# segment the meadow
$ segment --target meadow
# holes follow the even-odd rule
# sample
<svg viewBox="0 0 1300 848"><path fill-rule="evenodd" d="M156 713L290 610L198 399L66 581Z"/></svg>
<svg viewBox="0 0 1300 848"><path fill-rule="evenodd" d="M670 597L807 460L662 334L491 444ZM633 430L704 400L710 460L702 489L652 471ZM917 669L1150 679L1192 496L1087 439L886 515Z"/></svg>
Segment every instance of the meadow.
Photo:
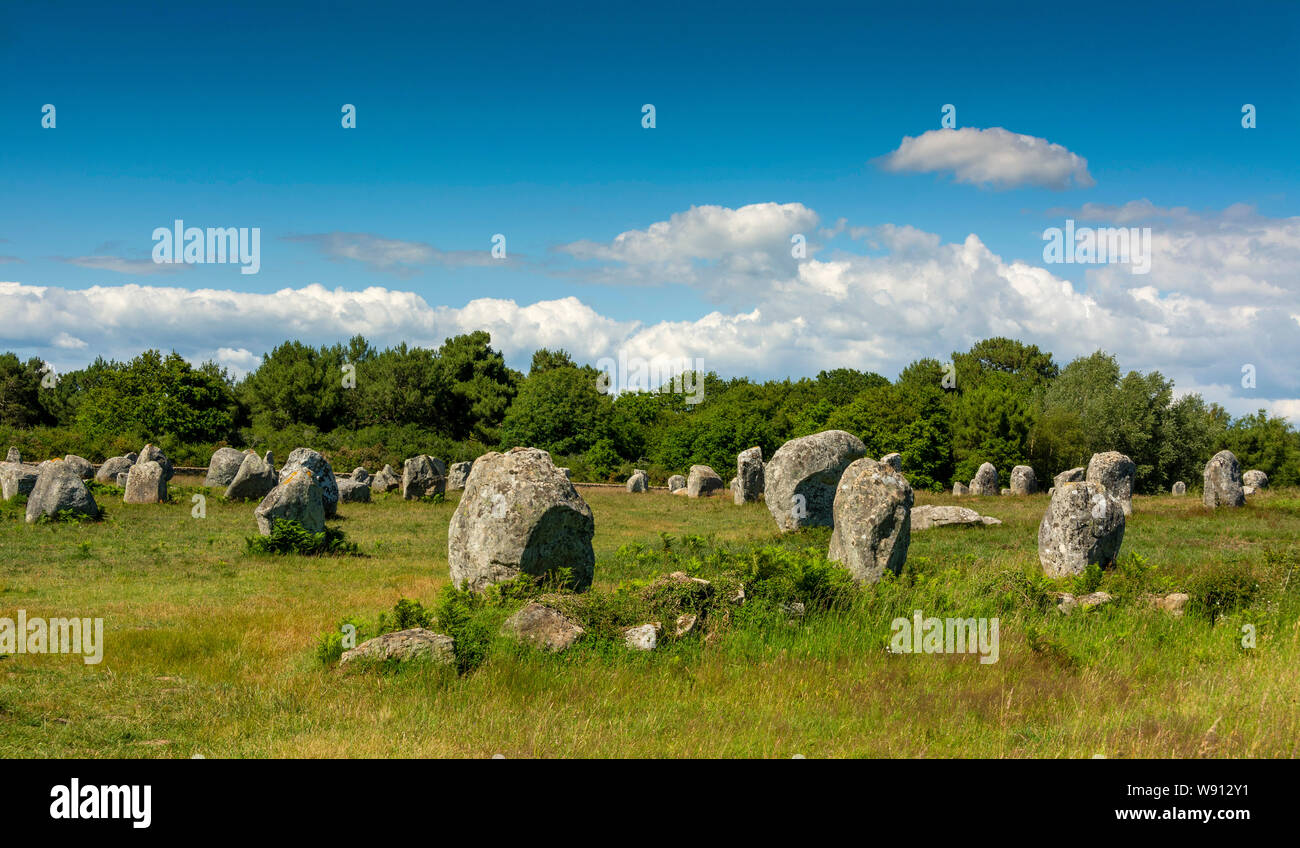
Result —
<svg viewBox="0 0 1300 848"><path fill-rule="evenodd" d="M611 640L587 639L562 655L547 655L495 636L482 663L467 671L419 665L397 670L339 668L321 658L320 641L351 616L374 622L405 598L432 607L447 583L447 529L459 492L442 503L404 502L395 494L341 507L338 525L361 556L278 556L247 553L244 538L256 534L251 505L226 503L196 478L176 478L172 504L128 505L104 492L95 495L108 514L102 522L25 525L19 503L0 503L0 616L87 616L105 619L104 661L88 666L77 656L0 656L0 755L15 757L795 757L1293 757L1300 754L1300 546L1300 490L1261 491L1242 509L1207 512L1196 495L1135 497L1118 567L1086 581L1045 581L1038 563L1035 539L1047 496L973 498L917 493L917 503L971 505L1003 525L915 531L904 573L832 604L810 604L802 619L748 613L713 636L665 640L654 653L631 652ZM764 505L582 487L595 516L596 593L682 568L709 577L719 562L789 555L811 563L827 550L828 529L781 535ZM926 615L1000 618L999 660L981 665L977 656L889 653L890 621L918 609ZM1101 588L1116 599L1096 609L1058 613L1051 592ZM1192 593L1187 613L1177 617L1148 605L1148 592ZM206 494L206 518L192 516L194 493Z"/></svg>

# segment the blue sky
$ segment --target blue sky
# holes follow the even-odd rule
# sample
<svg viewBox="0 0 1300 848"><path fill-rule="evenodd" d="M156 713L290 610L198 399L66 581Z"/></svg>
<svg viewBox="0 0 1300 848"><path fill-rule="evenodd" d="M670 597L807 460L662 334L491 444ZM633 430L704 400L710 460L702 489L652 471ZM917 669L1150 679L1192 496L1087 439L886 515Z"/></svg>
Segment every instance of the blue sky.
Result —
<svg viewBox="0 0 1300 848"><path fill-rule="evenodd" d="M323 343L361 331L381 342L432 343L479 320L519 366L538 343L558 344L589 360L621 349L698 357L720 372L793 377L844 363L892 375L911 358L942 355L1003 330L1069 357L1105 346L1128 368L1157 369L1237 410L1263 405L1300 417L1300 230L1298 200L1300 5L1274 4L1095 4L1083 9L1023 4L794 5L770 3L614 9L607 4L448 6L380 3L104 5L54 2L0 8L0 279L6 312L0 346L68 367L157 345L244 369L283 337ZM1043 264L1043 230L1088 209L1092 224L1153 225L1158 246L1148 278L1111 267ZM151 233L179 217L194 227L261 227L261 272L244 276L237 265L154 266ZM1065 183L1015 158L994 127L1050 144L1048 171L1069 156L1081 160ZM907 138L938 132L943 104L954 104L958 129L904 167L887 164ZM774 215L808 232L810 259L798 264ZM954 156L1000 176L966 181L943 163ZM509 261L487 260L493 234L506 235ZM615 240L624 232L651 246L630 257ZM1247 362L1261 374L1253 390L1234 377ZM340 127L342 104L356 104L357 128ZM1256 105L1257 127L1240 126L1244 103ZM41 127L43 104L56 105L57 127ZM656 105L656 128L641 127L644 103ZM1086 311L1076 333L1060 311ZM1074 291L1053 304L1061 280Z"/></svg>

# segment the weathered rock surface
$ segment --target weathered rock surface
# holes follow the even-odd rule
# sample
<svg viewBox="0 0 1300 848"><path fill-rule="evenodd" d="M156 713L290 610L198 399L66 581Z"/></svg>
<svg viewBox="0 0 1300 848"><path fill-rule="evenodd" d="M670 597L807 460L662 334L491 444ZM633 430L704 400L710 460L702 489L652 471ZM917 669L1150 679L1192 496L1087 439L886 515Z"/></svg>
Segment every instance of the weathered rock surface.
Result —
<svg viewBox="0 0 1300 848"><path fill-rule="evenodd" d="M547 452L538 449L517 447L505 453L489 452L478 459L449 525L448 555L451 578L458 587L479 590L522 574L540 576L568 568L576 589L588 588L594 573L593 531L594 523L590 509L569 480L558 471Z"/></svg>
<svg viewBox="0 0 1300 848"><path fill-rule="evenodd" d="M969 487L961 482L955 482L953 485L952 494L955 496L963 496L969 494Z"/></svg>
<svg viewBox="0 0 1300 848"><path fill-rule="evenodd" d="M658 622L653 622L626 628L623 632L625 645L629 650L646 651L651 651L655 649L662 632L662 625Z"/></svg>
<svg viewBox="0 0 1300 848"><path fill-rule="evenodd" d="M368 485L371 479L370 473L363 467L357 467L350 473L350 479L357 482Z"/></svg>
<svg viewBox="0 0 1300 848"><path fill-rule="evenodd" d="M400 662L416 660L426 660L440 664L455 665L454 641L452 637L436 633L423 628L412 628L405 630L388 633L366 641L354 648L344 652L340 660L340 666L357 660L376 661L394 660Z"/></svg>
<svg viewBox="0 0 1300 848"><path fill-rule="evenodd" d="M1012 495L1022 496L1035 494L1038 490L1036 475L1032 467L1023 465L1013 467L1010 480L1010 491Z"/></svg>
<svg viewBox="0 0 1300 848"><path fill-rule="evenodd" d="M1059 577L1084 573L1088 565L1094 563L1104 568L1113 564L1119 552L1125 530L1125 518L1122 506L1101 484L1087 481L1080 483L1067 483L1057 487L1040 524L1038 542L1040 562L1047 577Z"/></svg>
<svg viewBox="0 0 1300 848"><path fill-rule="evenodd" d="M321 491L321 495L326 519L336 516L338 500L338 490L337 481L331 465L320 453L311 449L299 447L290 453L278 476L279 484L283 485L295 472L306 469L311 472L312 478Z"/></svg>
<svg viewBox="0 0 1300 848"><path fill-rule="evenodd" d="M970 494L980 496L999 496L1001 492L998 473L995 467L990 462L985 462L980 466L970 484Z"/></svg>
<svg viewBox="0 0 1300 848"><path fill-rule="evenodd" d="M123 499L125 503L140 504L163 503L168 499L167 483L164 470L160 464L155 461L146 461L133 464L127 473L127 479Z"/></svg>
<svg viewBox="0 0 1300 848"><path fill-rule="evenodd" d="M350 478L345 478L338 481L339 497L340 503L370 503L372 499L372 491L368 483Z"/></svg>
<svg viewBox="0 0 1300 848"><path fill-rule="evenodd" d="M687 486L688 496L694 498L711 495L720 492L723 488L723 482L719 475L708 465L692 465L689 471Z"/></svg>
<svg viewBox="0 0 1300 848"><path fill-rule="evenodd" d="M1147 595L1146 600L1152 607L1165 611L1176 617L1184 614L1186 605L1191 598L1187 593L1175 592L1163 596L1155 595Z"/></svg>
<svg viewBox="0 0 1300 848"><path fill-rule="evenodd" d="M538 602L531 602L504 622L502 632L512 636L520 641L549 652L560 652L572 646L585 632L583 628L555 609Z"/></svg>
<svg viewBox="0 0 1300 848"><path fill-rule="evenodd" d="M628 479L626 483L626 490L630 493L643 493L648 491L648 474L643 470L639 469L635 469L633 473Z"/></svg>
<svg viewBox="0 0 1300 848"><path fill-rule="evenodd" d="M834 502L834 528L829 545L828 560L842 564L858 583L876 583L886 570L899 574L905 561L910 541L910 515L914 500L912 489L902 474L889 465L862 457L850 464L841 477Z"/></svg>
<svg viewBox="0 0 1300 848"><path fill-rule="evenodd" d="M245 454L238 450L228 447L222 447L215 451L211 457L204 483L207 487L226 487L230 485L242 464Z"/></svg>
<svg viewBox="0 0 1300 848"><path fill-rule="evenodd" d="M895 453L886 454L879 461L890 466L896 471L902 473L902 458L900 453Z"/></svg>
<svg viewBox="0 0 1300 848"><path fill-rule="evenodd" d="M1171 494L1175 496L1184 496L1186 493L1186 484L1182 481L1176 481L1171 488Z"/></svg>
<svg viewBox="0 0 1300 848"><path fill-rule="evenodd" d="M391 465L386 464L382 470L372 477L370 484L372 491L377 492L384 493L393 491L401 487L401 480L395 472Z"/></svg>
<svg viewBox="0 0 1300 848"><path fill-rule="evenodd" d="M1245 471L1242 477L1243 486L1250 486L1257 490L1261 490L1267 488L1269 483L1269 479L1266 473L1261 470L1254 469Z"/></svg>
<svg viewBox="0 0 1300 848"><path fill-rule="evenodd" d="M463 490L467 479L472 469L473 465L473 461L463 461L450 464L448 471L448 477L446 487L447 491L459 490Z"/></svg>
<svg viewBox="0 0 1300 848"><path fill-rule="evenodd" d="M424 454L405 460L402 477L402 491L404 500L413 500L445 493L447 479L446 466L440 459Z"/></svg>
<svg viewBox="0 0 1300 848"><path fill-rule="evenodd" d="M866 447L856 436L840 430L830 430L789 441L776 451L765 467L765 499L767 507L781 530L787 532L806 526L834 526L834 502L840 478L850 464L866 455Z"/></svg>
<svg viewBox="0 0 1300 848"><path fill-rule="evenodd" d="M0 464L0 493L5 501L19 495L29 495L35 487L39 473L37 467L19 462L6 462Z"/></svg>
<svg viewBox="0 0 1300 848"><path fill-rule="evenodd" d="M670 493L674 493L681 489L685 489L687 482L686 476L678 474L669 477L667 483Z"/></svg>
<svg viewBox="0 0 1300 848"><path fill-rule="evenodd" d="M1216 454L1206 465L1203 474L1203 503L1207 508L1214 509L1221 507L1240 507L1245 505L1245 496L1242 484L1242 476L1238 460L1231 451L1223 450Z"/></svg>
<svg viewBox="0 0 1300 848"><path fill-rule="evenodd" d="M22 461L20 452L16 446L10 446L7 453L6 460L7 463L12 463L21 464Z"/></svg>
<svg viewBox="0 0 1300 848"><path fill-rule="evenodd" d="M28 496L25 519L27 523L36 523L41 517L57 518L60 512L67 512L93 519L100 515L99 508L76 470L59 459L44 465L39 472L35 483Z"/></svg>
<svg viewBox="0 0 1300 848"><path fill-rule="evenodd" d="M173 465L169 458L158 448L151 444L147 444L133 461L136 464L152 461L156 462L162 467L165 480L170 481L174 475L174 470Z"/></svg>
<svg viewBox="0 0 1300 848"><path fill-rule="evenodd" d="M306 467L301 467L282 478L280 483L265 496L254 512L259 531L263 535L271 535L274 521L285 520L295 520L311 533L324 532L326 515L323 491L316 481L314 474Z"/></svg>
<svg viewBox="0 0 1300 848"><path fill-rule="evenodd" d="M1058 599L1058 610L1067 615L1078 609L1082 611L1103 605L1112 601L1113 597L1105 592L1100 591L1078 596L1068 593L1062 593Z"/></svg>
<svg viewBox="0 0 1300 848"><path fill-rule="evenodd" d="M225 494L226 500L262 500L278 483L278 476L270 464L250 450L243 455L240 466L231 482L227 487Z"/></svg>
<svg viewBox="0 0 1300 848"><path fill-rule="evenodd" d="M964 507L950 506L924 505L915 507L911 511L911 528L913 532L944 526L989 526L1002 524L1001 520L988 516L982 516L974 510Z"/></svg>
<svg viewBox="0 0 1300 848"><path fill-rule="evenodd" d="M95 468L88 460L76 455L69 454L64 457L64 462L76 472L83 481L94 479Z"/></svg>
<svg viewBox="0 0 1300 848"><path fill-rule="evenodd" d="M1114 451L1094 454L1090 461L1085 474L1085 480L1103 486L1109 494L1119 502L1125 516L1131 515L1132 509L1132 490L1137 466L1127 455Z"/></svg>
<svg viewBox="0 0 1300 848"><path fill-rule="evenodd" d="M1055 476L1053 482L1053 487L1059 487L1070 482L1084 482L1086 479L1086 467L1076 467L1060 473Z"/></svg>
<svg viewBox="0 0 1300 848"><path fill-rule="evenodd" d="M108 458L96 472L94 479L98 482L108 484L114 484L118 474L128 472L133 462L125 456Z"/></svg>
<svg viewBox="0 0 1300 848"><path fill-rule="evenodd" d="M761 447L755 446L739 453L737 457L737 474L732 487L734 502L738 504L755 501L763 494L765 483L764 466Z"/></svg>

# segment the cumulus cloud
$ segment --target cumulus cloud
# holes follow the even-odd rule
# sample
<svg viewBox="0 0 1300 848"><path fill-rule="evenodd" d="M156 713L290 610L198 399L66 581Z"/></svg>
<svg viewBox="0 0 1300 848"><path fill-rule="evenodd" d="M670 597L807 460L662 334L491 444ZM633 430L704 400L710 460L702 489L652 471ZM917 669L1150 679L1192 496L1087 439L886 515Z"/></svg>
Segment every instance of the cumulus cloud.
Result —
<svg viewBox="0 0 1300 848"><path fill-rule="evenodd" d="M904 137L898 149L877 160L882 168L892 172L951 173L956 182L1001 188L1011 188L1029 185L1058 190L1074 187L1086 188L1095 185L1084 158L1059 145L1038 137L1015 133L999 127L984 129L967 127L958 129L943 129L927 131L918 137Z"/></svg>
<svg viewBox="0 0 1300 848"><path fill-rule="evenodd" d="M392 273L400 278L415 273L420 267L437 265L455 267L478 266L507 261L492 259L490 248L479 251L442 251L427 243L395 239L367 233L331 232L315 234L302 234L283 236L284 240L312 245L328 258L338 261L356 261L373 270Z"/></svg>

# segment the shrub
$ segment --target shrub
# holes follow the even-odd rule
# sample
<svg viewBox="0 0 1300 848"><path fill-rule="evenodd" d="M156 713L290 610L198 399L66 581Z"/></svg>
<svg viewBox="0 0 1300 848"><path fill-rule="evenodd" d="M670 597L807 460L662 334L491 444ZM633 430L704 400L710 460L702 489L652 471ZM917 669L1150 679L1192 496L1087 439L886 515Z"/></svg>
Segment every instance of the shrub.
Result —
<svg viewBox="0 0 1300 848"><path fill-rule="evenodd" d="M1253 602L1260 592L1260 584L1249 566L1239 561L1226 563L1221 567L1198 575L1193 581L1189 591L1188 611L1208 619L1213 622L1222 616L1246 608Z"/></svg>
<svg viewBox="0 0 1300 848"><path fill-rule="evenodd" d="M357 543L347 542L343 530L327 527L322 533L311 533L295 520L278 519L273 522L272 531L269 536L258 536L246 538L246 549L249 554L296 554L308 556L337 555L359 555Z"/></svg>

